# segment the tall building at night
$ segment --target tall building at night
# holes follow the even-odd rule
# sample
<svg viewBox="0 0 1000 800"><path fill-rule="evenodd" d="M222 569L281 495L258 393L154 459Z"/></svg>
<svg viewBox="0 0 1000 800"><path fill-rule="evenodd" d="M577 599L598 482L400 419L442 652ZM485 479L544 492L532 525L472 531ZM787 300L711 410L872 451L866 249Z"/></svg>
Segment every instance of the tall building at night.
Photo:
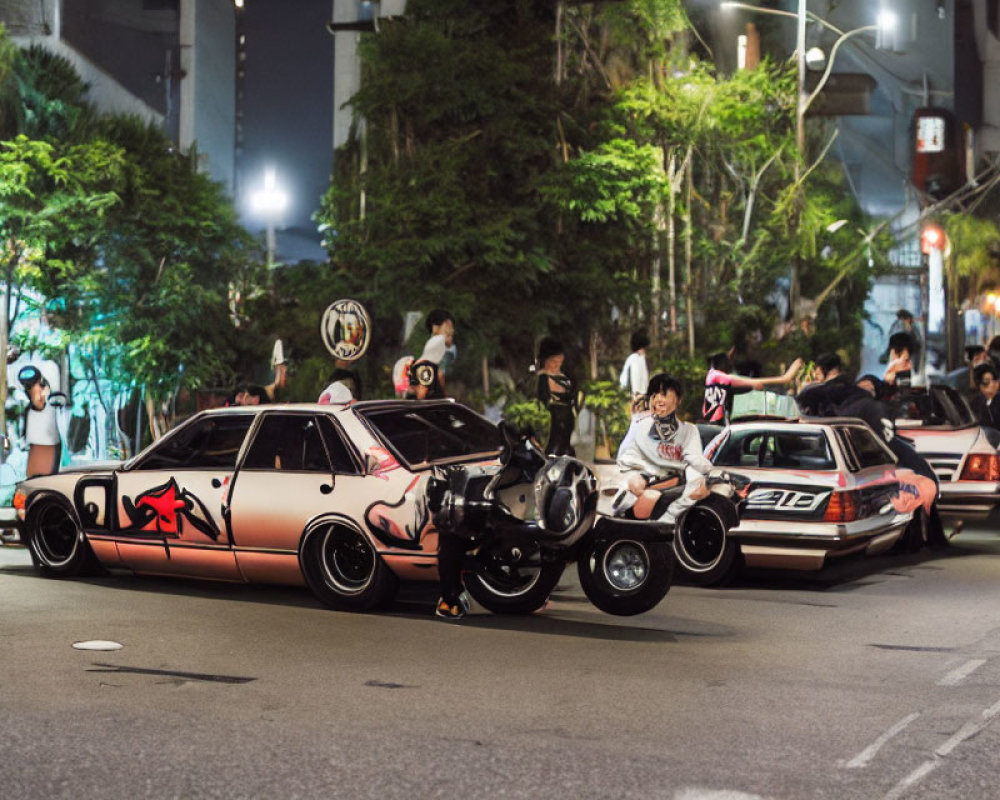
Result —
<svg viewBox="0 0 1000 800"><path fill-rule="evenodd" d="M237 94L237 19L242 2L231 0L0 0L0 18L15 42L23 46L37 44L70 61L89 87L88 98L103 112L134 114L163 126L184 153L195 147L200 167L233 194L236 178Z"/></svg>

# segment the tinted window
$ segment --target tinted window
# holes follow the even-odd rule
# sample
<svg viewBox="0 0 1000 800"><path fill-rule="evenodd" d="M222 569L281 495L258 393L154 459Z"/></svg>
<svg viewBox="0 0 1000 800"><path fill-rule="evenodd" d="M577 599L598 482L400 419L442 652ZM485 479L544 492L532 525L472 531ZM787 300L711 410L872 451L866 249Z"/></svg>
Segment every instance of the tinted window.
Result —
<svg viewBox="0 0 1000 800"><path fill-rule="evenodd" d="M398 455L408 465L430 462L460 460L475 455L496 455L501 447L501 436L497 427L465 407L449 403L441 405L358 410L380 436Z"/></svg>
<svg viewBox="0 0 1000 800"><path fill-rule="evenodd" d="M716 456L715 463L720 466L815 470L826 470L835 469L835 463L825 435L821 432L794 431L774 433L760 430L734 431Z"/></svg>
<svg viewBox="0 0 1000 800"><path fill-rule="evenodd" d="M243 469L264 470L321 472L330 473L330 467L316 421L311 415L265 414L248 450Z"/></svg>
<svg viewBox="0 0 1000 800"><path fill-rule="evenodd" d="M341 435L332 419L324 415L319 417L320 428L332 462L334 472L340 474L355 474L360 472L357 460L352 457L351 450Z"/></svg>
<svg viewBox="0 0 1000 800"><path fill-rule="evenodd" d="M893 465L894 461L891 455L868 428L852 427L844 429L846 436L851 446L858 466L862 469L878 466Z"/></svg>
<svg viewBox="0 0 1000 800"><path fill-rule="evenodd" d="M230 469L235 468L237 457L248 430L254 419L254 415L244 414L231 416L212 416L201 419L186 426L167 438L143 459L136 467L141 470L214 468Z"/></svg>
<svg viewBox="0 0 1000 800"><path fill-rule="evenodd" d="M719 450L714 460L715 465L731 467L756 467L760 465L760 453L762 445L767 434L763 431L757 430L742 430L733 432Z"/></svg>

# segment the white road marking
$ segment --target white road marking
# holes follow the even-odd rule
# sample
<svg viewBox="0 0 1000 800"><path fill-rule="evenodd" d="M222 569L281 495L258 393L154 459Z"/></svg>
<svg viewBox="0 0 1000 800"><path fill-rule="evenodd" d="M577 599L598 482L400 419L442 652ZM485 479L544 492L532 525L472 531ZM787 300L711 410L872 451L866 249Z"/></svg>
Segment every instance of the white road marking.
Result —
<svg viewBox="0 0 1000 800"><path fill-rule="evenodd" d="M1000 701L983 711L978 719L967 722L953 735L934 751L933 758L923 763L893 787L887 794L883 796L882 800L897 800L912 786L916 784L943 762L944 757L950 754L957 746L983 729L1000 713Z"/></svg>
<svg viewBox="0 0 1000 800"><path fill-rule="evenodd" d="M674 796L673 800L767 800L759 795L750 794L734 790L714 790L697 787L687 787L678 791Z"/></svg>
<svg viewBox="0 0 1000 800"><path fill-rule="evenodd" d="M973 659L968 661L964 664L948 673L936 683L940 686L955 686L984 664L986 663L986 659Z"/></svg>
<svg viewBox="0 0 1000 800"><path fill-rule="evenodd" d="M951 753L960 743L974 735L987 726L997 714L1000 714L1000 701L982 712L980 719L968 722L957 732L938 748L934 752L939 756L945 756Z"/></svg>
<svg viewBox="0 0 1000 800"><path fill-rule="evenodd" d="M885 795L883 796L882 800L896 800L902 796L904 792L913 785L921 780L934 769L937 767L940 762L936 760L927 761L922 764L902 780Z"/></svg>
<svg viewBox="0 0 1000 800"><path fill-rule="evenodd" d="M859 768L867 766L882 747L891 739L902 731L921 715L918 713L913 713L898 722L877 738L874 742L845 764L845 768Z"/></svg>
<svg viewBox="0 0 1000 800"><path fill-rule="evenodd" d="M90 640L88 641L79 641L72 644L73 648L80 650L103 651L109 651L122 649L123 645L117 642L106 640Z"/></svg>

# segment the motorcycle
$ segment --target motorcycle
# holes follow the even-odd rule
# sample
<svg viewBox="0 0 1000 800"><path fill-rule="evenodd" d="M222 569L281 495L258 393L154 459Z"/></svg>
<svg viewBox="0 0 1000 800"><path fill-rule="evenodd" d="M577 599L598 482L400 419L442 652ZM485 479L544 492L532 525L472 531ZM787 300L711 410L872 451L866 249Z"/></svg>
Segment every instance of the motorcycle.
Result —
<svg viewBox="0 0 1000 800"><path fill-rule="evenodd" d="M597 514L598 489L596 476L583 462L568 456L546 457L527 435L516 436L501 422L505 442L499 465L449 467L434 479L427 495L438 532L467 539L468 550L463 568L465 588L478 603L495 614L529 614L544 606L568 564L575 561L581 586L588 599L603 612L621 616L637 615L655 607L669 591L674 566L670 527L654 521L617 519Z"/></svg>
<svg viewBox="0 0 1000 800"><path fill-rule="evenodd" d="M741 506L752 482L747 476L719 468L713 468L704 477L704 495L679 517L673 537L673 550L675 558L686 579L698 585L708 585L723 582L739 567L738 548L728 535L729 531L739 524ZM622 501L630 494L624 485L619 490L612 505L614 517L624 519L659 519L670 504L680 496L685 488L677 476L651 478L648 488L659 494L654 503L635 502L631 504Z"/></svg>

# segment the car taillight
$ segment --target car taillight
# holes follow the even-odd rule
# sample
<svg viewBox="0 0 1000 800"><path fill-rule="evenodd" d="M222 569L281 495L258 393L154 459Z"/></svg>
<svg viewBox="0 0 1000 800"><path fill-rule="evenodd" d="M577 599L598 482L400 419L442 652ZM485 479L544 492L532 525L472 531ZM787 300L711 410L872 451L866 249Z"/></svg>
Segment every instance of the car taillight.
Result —
<svg viewBox="0 0 1000 800"><path fill-rule="evenodd" d="M12 504L15 509L22 510L25 508L26 495L18 489L14 494Z"/></svg>
<svg viewBox="0 0 1000 800"><path fill-rule="evenodd" d="M824 514L824 522L848 522L856 520L858 515L858 505L854 493L850 491L834 491L831 495Z"/></svg>
<svg viewBox="0 0 1000 800"><path fill-rule="evenodd" d="M1000 457L996 454L975 453L968 456L959 480L986 481L995 482L1000 480Z"/></svg>

